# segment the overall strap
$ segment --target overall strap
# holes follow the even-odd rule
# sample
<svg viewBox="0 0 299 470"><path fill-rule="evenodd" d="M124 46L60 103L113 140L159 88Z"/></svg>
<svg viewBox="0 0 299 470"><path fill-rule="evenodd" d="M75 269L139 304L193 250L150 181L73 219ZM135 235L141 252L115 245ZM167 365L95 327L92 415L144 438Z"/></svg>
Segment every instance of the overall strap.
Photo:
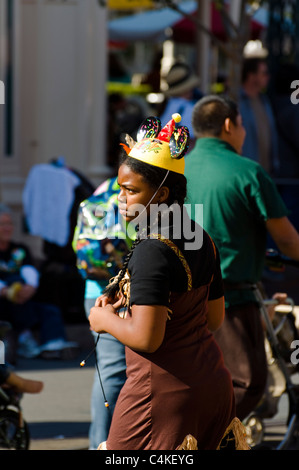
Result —
<svg viewBox="0 0 299 470"><path fill-rule="evenodd" d="M210 235L208 234L210 241L211 241L214 253L214 254L215 260L217 255L215 243L214 242ZM210 283L211 284L214 278L214 273L211 278Z"/></svg>
<svg viewBox="0 0 299 470"><path fill-rule="evenodd" d="M170 240L162 236L161 234L157 233L152 234L147 238L153 238L159 240L171 248L174 252L179 258L183 266L187 276L188 290L187 288L188 291L192 290L192 276L190 268L183 254L176 244Z"/></svg>

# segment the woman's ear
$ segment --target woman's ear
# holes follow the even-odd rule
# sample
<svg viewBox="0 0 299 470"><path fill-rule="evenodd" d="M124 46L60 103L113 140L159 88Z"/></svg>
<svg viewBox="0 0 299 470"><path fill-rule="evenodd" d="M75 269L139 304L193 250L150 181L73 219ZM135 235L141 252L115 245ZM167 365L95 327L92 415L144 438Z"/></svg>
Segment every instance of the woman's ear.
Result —
<svg viewBox="0 0 299 470"><path fill-rule="evenodd" d="M158 203L160 204L168 200L169 194L169 188L165 186L162 186L162 188L160 188L158 195Z"/></svg>

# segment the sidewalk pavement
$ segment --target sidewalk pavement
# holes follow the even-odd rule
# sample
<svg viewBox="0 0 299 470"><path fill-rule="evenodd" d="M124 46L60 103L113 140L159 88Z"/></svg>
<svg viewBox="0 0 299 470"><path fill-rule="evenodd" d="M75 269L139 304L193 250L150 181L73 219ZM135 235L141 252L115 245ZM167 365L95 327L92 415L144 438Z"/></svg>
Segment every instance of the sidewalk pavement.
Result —
<svg viewBox="0 0 299 470"><path fill-rule="evenodd" d="M90 422L90 399L95 370L94 355L89 359L84 368L80 367L80 363L90 352L94 344L88 324L72 325L67 327L68 340L78 342L81 349L77 358L69 360L19 359L15 370L25 378L40 380L44 382L44 389L40 394L34 395L27 394L23 396L21 403L25 420L29 427L31 438L30 450L87 450L89 445L88 434Z"/></svg>

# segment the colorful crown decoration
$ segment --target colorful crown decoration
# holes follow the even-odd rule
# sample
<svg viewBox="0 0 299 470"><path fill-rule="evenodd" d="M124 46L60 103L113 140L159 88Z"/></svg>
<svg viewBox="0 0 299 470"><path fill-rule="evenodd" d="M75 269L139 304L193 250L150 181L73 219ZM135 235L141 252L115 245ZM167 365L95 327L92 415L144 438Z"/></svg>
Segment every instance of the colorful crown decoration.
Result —
<svg viewBox="0 0 299 470"><path fill-rule="evenodd" d="M178 114L173 114L171 119L161 130L161 122L159 118L155 117L149 117L144 120L140 126L137 133L137 142L127 135L126 139L127 145L122 144L129 156L136 159L161 168L178 173L184 174L185 162L183 158L187 151L189 146L189 129L185 126L176 127L176 123L181 122L181 116Z"/></svg>

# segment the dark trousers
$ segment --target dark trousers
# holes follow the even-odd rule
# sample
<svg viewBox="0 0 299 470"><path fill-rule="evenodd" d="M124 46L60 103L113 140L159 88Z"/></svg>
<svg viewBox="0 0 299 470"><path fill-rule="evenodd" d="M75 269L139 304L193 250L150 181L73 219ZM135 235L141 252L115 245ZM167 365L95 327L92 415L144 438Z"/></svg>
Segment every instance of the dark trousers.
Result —
<svg viewBox="0 0 299 470"><path fill-rule="evenodd" d="M17 333L19 333L27 329L39 329L41 345L51 340L60 338L65 339L65 329L60 309L54 305L30 301L27 302L21 305L10 302L5 299L0 299L0 320L9 322Z"/></svg>
<svg viewBox="0 0 299 470"><path fill-rule="evenodd" d="M241 421L248 416L254 410L264 394L267 378L267 365L264 342L264 333L261 321L261 315L257 304L253 303L240 305L231 307L227 309L223 325L214 334L216 340L223 353L225 364L230 372L232 377L235 395L237 416Z"/></svg>

